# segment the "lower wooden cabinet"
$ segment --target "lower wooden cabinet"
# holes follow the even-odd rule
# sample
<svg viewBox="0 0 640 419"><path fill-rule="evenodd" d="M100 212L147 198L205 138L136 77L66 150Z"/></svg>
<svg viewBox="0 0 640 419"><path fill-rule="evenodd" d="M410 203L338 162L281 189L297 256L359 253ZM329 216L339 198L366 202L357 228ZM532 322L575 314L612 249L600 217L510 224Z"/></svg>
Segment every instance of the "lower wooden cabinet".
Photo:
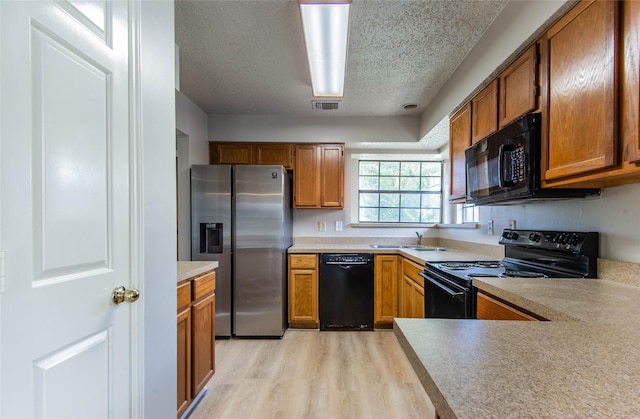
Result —
<svg viewBox="0 0 640 419"><path fill-rule="evenodd" d="M398 316L398 282L400 262L401 257L396 255L374 255L374 262L374 328L391 328L393 324L393 319Z"/></svg>
<svg viewBox="0 0 640 419"><path fill-rule="evenodd" d="M191 311L192 311L192 393L194 397L200 393L215 371L215 296L213 294L193 304Z"/></svg>
<svg viewBox="0 0 640 419"><path fill-rule="evenodd" d="M295 328L309 328L314 329L319 327L318 294L318 254L291 254L289 257L289 282L288 286L289 290L289 311L288 316L289 322L289 326Z"/></svg>
<svg viewBox="0 0 640 419"><path fill-rule="evenodd" d="M190 281L178 286L178 303L177 326L177 416L179 417L185 412L192 400L191 387L191 314Z"/></svg>
<svg viewBox="0 0 640 419"><path fill-rule="evenodd" d="M476 309L477 319L482 320L526 320L530 321L543 320L542 318L538 318L526 313L519 308L501 301L487 294L478 291L477 298L477 307Z"/></svg>
<svg viewBox="0 0 640 419"><path fill-rule="evenodd" d="M177 286L177 417L181 416L187 409L193 400L200 392L213 375L215 370L215 273L211 271L182 282Z"/></svg>
<svg viewBox="0 0 640 419"><path fill-rule="evenodd" d="M425 318L424 279L418 274L423 271L423 267L403 257L402 262L402 273L399 317L410 318Z"/></svg>

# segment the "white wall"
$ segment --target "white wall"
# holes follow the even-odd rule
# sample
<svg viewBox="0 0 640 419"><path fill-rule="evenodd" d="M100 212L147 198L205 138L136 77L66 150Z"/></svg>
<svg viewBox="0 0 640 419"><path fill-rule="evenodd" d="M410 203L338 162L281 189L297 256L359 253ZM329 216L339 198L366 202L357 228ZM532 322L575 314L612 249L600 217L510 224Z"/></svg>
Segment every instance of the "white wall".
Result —
<svg viewBox="0 0 640 419"><path fill-rule="evenodd" d="M457 231L453 230L442 230L441 237L478 242L497 244L500 232L507 226L508 220L515 219L517 228L574 231L595 231L600 233L600 257L631 262L640 263L640 211L637 206L640 201L640 184L604 189L601 197L593 199L568 200L554 203L543 203L514 206L493 206L480 208L480 228L476 230ZM494 220L494 236L487 235L487 220Z"/></svg>
<svg viewBox="0 0 640 419"><path fill-rule="evenodd" d="M279 142L363 142L418 142L419 120L417 116L385 117L334 117L323 115L315 117L264 116L244 115L209 115L209 140L214 141Z"/></svg>
<svg viewBox="0 0 640 419"><path fill-rule="evenodd" d="M176 147L178 159L176 170L177 183L178 239L178 261L191 260L190 247L190 168L192 164L208 164L209 160L208 153L208 116L186 96L179 91L175 91L176 123Z"/></svg>
<svg viewBox="0 0 640 419"><path fill-rule="evenodd" d="M185 95L181 92L175 91L176 121L176 128L179 134L189 137L189 152L191 164L208 164L209 160L208 149L208 118L206 114Z"/></svg>
<svg viewBox="0 0 640 419"><path fill-rule="evenodd" d="M140 184L141 190L134 192L142 194L140 201L142 216L141 237L135 237L144 248L142 257L144 281L139 304L143 304L144 337L142 350L144 354L144 393L142 401L135 397L134 402L143 404L144 417L155 418L172 416L176 410L177 363L176 322L176 266L175 221L176 217L175 196L175 124L174 79L174 2L162 1L141 1L134 6L140 6L140 75L141 109L142 157ZM137 336L135 329L132 336ZM132 345L139 344L135 340Z"/></svg>

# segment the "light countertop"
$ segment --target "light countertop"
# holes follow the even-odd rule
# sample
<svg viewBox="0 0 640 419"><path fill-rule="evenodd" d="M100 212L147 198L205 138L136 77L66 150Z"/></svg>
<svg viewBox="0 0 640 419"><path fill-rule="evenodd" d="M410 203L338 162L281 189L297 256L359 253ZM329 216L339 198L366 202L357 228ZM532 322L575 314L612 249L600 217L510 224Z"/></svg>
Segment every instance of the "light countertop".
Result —
<svg viewBox="0 0 640 419"><path fill-rule="evenodd" d="M601 279L552 279L482 278L472 280L476 287L552 321L544 322L463 320L443 319L396 319L394 331L440 416L444 418L533 417L640 417L640 401L636 390L640 387L640 311L636 308L640 299L640 288Z"/></svg>
<svg viewBox="0 0 640 419"><path fill-rule="evenodd" d="M205 272L210 271L218 267L218 262L214 261L177 261L177 282L179 282L187 279L201 274Z"/></svg>
<svg viewBox="0 0 640 419"><path fill-rule="evenodd" d="M415 250L407 248L373 248L368 244L330 243L318 243L316 244L296 244L288 249L288 254L305 253L361 253L384 254L397 254L412 260L417 263L422 264L427 261L433 262L454 261L463 261L474 260L478 261L491 260L499 260L502 258L496 258L482 254L478 254L466 251L458 250L452 248L446 251L435 251Z"/></svg>

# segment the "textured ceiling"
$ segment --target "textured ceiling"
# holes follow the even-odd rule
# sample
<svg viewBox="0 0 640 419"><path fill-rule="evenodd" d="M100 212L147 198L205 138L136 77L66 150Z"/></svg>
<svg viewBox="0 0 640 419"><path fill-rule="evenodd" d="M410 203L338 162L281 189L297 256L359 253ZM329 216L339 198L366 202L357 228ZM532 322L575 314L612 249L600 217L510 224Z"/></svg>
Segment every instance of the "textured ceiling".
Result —
<svg viewBox="0 0 640 419"><path fill-rule="evenodd" d="M239 114L309 116L378 116L419 115L425 108L506 4L508 0L352 0L345 94L337 111L312 111L312 97L299 11L297 1L271 0L246 1L177 0L175 4L176 42L180 50L180 90L208 114ZM419 108L410 111L402 110L402 104L417 103Z"/></svg>

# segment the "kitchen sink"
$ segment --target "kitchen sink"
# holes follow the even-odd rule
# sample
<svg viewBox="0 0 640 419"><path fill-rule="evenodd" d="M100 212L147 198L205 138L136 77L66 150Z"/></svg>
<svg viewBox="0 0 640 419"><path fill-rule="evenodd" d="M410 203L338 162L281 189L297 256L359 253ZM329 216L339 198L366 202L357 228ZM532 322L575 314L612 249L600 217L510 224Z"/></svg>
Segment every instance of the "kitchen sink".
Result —
<svg viewBox="0 0 640 419"><path fill-rule="evenodd" d="M439 247L426 246L418 245L404 245L382 244L371 244L370 247L376 249L408 249L420 251L447 251L450 249Z"/></svg>
<svg viewBox="0 0 640 419"><path fill-rule="evenodd" d="M426 246L418 245L402 245L401 248L412 249L412 250L423 251L447 251L450 249L439 247Z"/></svg>

